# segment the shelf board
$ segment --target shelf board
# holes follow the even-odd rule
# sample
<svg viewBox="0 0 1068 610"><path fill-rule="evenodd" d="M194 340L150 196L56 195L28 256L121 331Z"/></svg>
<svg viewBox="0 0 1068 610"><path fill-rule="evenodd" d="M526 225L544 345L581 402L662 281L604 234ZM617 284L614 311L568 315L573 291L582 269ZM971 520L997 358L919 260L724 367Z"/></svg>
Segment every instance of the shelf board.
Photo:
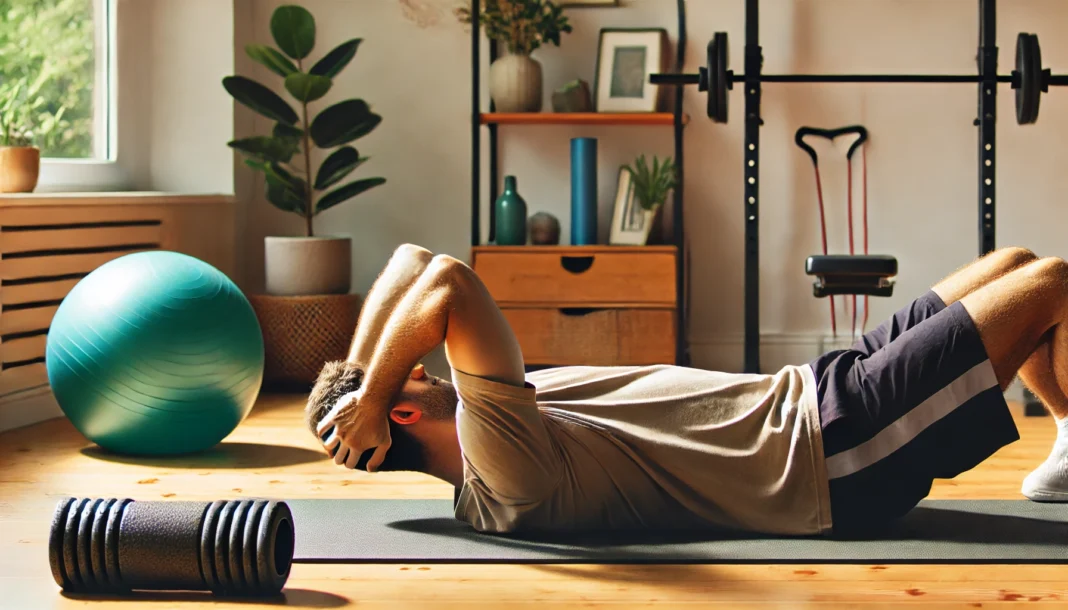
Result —
<svg viewBox="0 0 1068 610"><path fill-rule="evenodd" d="M534 112L530 113L484 113L480 115L481 124L536 125L663 125L670 126L674 124L674 113L609 113L605 112L575 113ZM683 115L683 124L688 123L689 115Z"/></svg>

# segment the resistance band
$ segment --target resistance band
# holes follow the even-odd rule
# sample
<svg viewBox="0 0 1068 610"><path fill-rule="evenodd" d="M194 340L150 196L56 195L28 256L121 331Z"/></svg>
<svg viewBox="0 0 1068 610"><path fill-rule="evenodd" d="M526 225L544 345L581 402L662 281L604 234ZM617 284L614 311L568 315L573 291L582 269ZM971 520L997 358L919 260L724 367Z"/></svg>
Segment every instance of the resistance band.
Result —
<svg viewBox="0 0 1068 610"><path fill-rule="evenodd" d="M864 144L868 138L867 129L858 125L829 130L809 127L801 127L794 138L797 145L807 152L812 160L815 176L820 218L822 249L825 256L829 254L824 199L817 152L803 140L808 136L821 137L833 141L840 136L855 134L857 138L850 147L846 155L847 163L847 210L849 254L856 255L854 233L853 202L853 180L852 161L854 152ZM863 254L868 254L868 213L866 149L862 149L862 218L863 234L862 238ZM837 338L836 310L833 294L829 299L831 315L832 335ZM852 336L857 336L857 294L852 296ZM861 335L865 331L868 319L869 296L864 294L864 316L861 323Z"/></svg>

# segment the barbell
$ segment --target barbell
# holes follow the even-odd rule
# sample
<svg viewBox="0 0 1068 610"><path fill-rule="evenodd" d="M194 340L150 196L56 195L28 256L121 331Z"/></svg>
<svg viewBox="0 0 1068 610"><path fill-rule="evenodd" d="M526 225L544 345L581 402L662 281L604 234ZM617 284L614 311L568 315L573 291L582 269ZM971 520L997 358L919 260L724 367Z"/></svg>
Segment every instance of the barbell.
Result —
<svg viewBox="0 0 1068 610"><path fill-rule="evenodd" d="M978 84L986 80L982 75L894 74L759 74L751 78L744 74L736 74L728 68L728 37L726 32L717 32L708 44L706 64L697 74L654 74L649 78L653 85L697 85L699 90L707 93L707 115L716 123L728 122L728 93L736 82L806 83L963 83ZM1052 75L1050 69L1042 68L1041 51L1037 35L1028 33L1018 33L1016 45L1015 69L1008 75L997 75L989 79L997 83L1010 83L1015 92L1016 116L1018 124L1031 124L1037 122L1041 94L1048 92L1049 86L1068 86L1068 75Z"/></svg>

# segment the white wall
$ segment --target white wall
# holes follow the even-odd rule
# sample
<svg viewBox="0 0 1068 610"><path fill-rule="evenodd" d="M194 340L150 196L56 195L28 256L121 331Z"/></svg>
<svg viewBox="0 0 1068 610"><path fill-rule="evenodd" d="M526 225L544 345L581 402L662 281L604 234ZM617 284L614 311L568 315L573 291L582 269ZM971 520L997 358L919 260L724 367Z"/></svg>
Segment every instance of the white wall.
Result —
<svg viewBox="0 0 1068 610"><path fill-rule="evenodd" d="M235 40L234 12L230 3L220 0L117 0L118 114L117 162L126 172L130 189L176 193L215 193L230 194L234 192L233 155L226 145L234 133L233 103L221 85L222 78L233 73Z"/></svg>
<svg viewBox="0 0 1068 610"><path fill-rule="evenodd" d="M814 180L808 158L793 143L793 132L801 125L828 127L862 123L872 132L868 157L871 251L896 255L901 263L896 296L872 301L872 320L879 320L977 254L975 87L955 85L766 85L764 91L761 167L761 318L766 336L765 368L810 357L829 328L827 301L813 299L802 261L820 248ZM470 81L469 36L451 15L451 0L303 1L319 20L321 53L350 35L366 38L357 56L326 101L362 95L386 118L380 128L358 144L373 159L360 172L388 177L390 183L320 217L319 229L355 237L354 287L365 292L395 245L408 241L464 258L468 255ZM763 0L761 27L766 72L844 72L975 73L976 0L866 0ZM740 87L731 92L731 123L717 126L704 117L704 97L688 88L684 104L693 121L686 131L686 224L692 252L692 318L690 334L696 365L735 371L742 367L742 183L743 101ZM1068 158L1068 94L1057 89L1044 97L1038 126L1015 125L1012 90L999 88L998 163L999 245L1020 244L1046 255L1068 256L1058 225L1064 214L1058 172ZM515 174L531 211L546 209L561 218L565 240L568 230L568 140L591 135L600 141L602 220L610 213L616 167L640 153L672 154L670 127L501 127L501 172ZM564 37L562 47L537 51L545 72L547 109L552 88L578 77L592 83L599 27L664 26L676 38L675 0L624 0L623 7L569 10L575 32ZM1000 2L998 36L1003 74L1011 71L1017 31L1037 32L1043 44L1043 61L1056 71L1068 69L1068 41L1057 34L1068 18L1068 4L1054 0ZM714 31L730 31L731 68L743 71L744 2L689 1L687 71L696 71ZM263 204L258 183L238 193L248 199L246 284L254 288L262 284L262 234L300 233L300 222ZM844 213L845 173L842 151L820 149L828 213L838 217ZM237 0L246 4L252 26L244 31L256 41L269 41L268 20L277 0ZM843 222L832 223L832 250L846 248ZM267 121L253 121L254 129L264 129Z"/></svg>
<svg viewBox="0 0 1068 610"><path fill-rule="evenodd" d="M384 176L388 183L317 217L315 224L317 233L353 236L354 288L364 293L394 248L402 242L416 242L432 250L466 257L469 243L470 123L468 39L452 21L422 30L404 17L400 3L392 1L347 2L340 0L313 0L301 2L317 17L318 43L310 61L315 61L338 44L355 36L365 39L353 61L337 79L329 95L312 105L312 114L352 96L364 99L385 119L377 130L354 144L361 154L371 157L352 177ZM246 281L255 290L263 285L263 235L299 235L304 229L301 218L278 211L263 200L263 183L248 168L238 166L238 196L250 201L245 247L247 256ZM238 0L239 13L250 19L251 28L245 28L255 42L272 44L268 23L275 7L284 3L271 0ZM239 40L239 70L283 93L281 78L244 58L243 47L249 40ZM240 125L239 137L267 133L274 123L256 115ZM313 158L315 168L325 156L317 152Z"/></svg>

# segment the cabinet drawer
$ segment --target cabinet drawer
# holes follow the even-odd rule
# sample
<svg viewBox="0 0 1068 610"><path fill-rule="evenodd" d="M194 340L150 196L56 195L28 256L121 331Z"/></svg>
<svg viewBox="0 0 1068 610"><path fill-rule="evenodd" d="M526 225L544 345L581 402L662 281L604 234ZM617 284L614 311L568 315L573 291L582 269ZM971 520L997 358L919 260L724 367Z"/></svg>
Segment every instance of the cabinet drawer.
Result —
<svg viewBox="0 0 1068 610"><path fill-rule="evenodd" d="M517 337L527 364L558 366L579 365L602 366L627 365L670 364L675 363L675 311L670 309L504 308L504 313Z"/></svg>
<svg viewBox="0 0 1068 610"><path fill-rule="evenodd" d="M607 249L573 249L561 248L539 251L528 247L529 252L513 249L498 252L491 248L477 249L473 258L473 268L488 288L494 299L502 306L516 305L557 307L566 306L629 307L674 307L676 299L675 264L675 249L637 250L614 252Z"/></svg>

